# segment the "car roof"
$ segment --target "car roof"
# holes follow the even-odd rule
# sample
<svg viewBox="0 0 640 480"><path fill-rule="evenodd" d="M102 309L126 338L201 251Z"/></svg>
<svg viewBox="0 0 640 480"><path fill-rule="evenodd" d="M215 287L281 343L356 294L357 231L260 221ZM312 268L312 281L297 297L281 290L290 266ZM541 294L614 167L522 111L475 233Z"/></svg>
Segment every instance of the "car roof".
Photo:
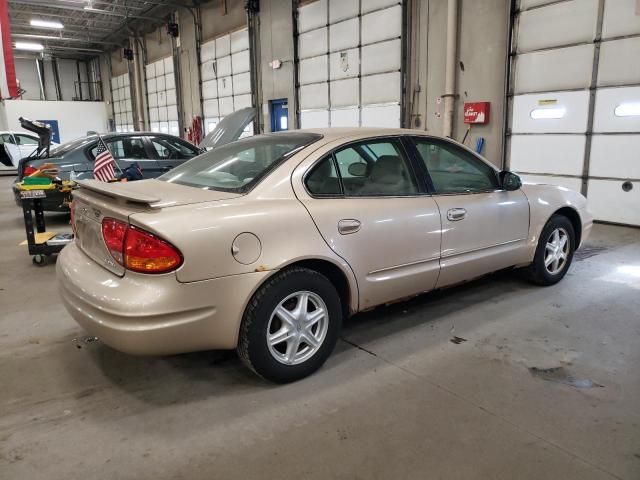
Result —
<svg viewBox="0 0 640 480"><path fill-rule="evenodd" d="M135 132L108 132L99 134L102 137L119 137L136 136L149 135L158 136L158 135L162 136L166 136L176 138L180 138L176 136L168 133L164 133L147 131L137 131ZM98 134L87 135L87 137L96 137L97 139Z"/></svg>
<svg viewBox="0 0 640 480"><path fill-rule="evenodd" d="M35 134L31 132L25 131L0 131L0 134L21 134L36 138L38 138L39 137Z"/></svg>
<svg viewBox="0 0 640 480"><path fill-rule="evenodd" d="M99 134L101 138L107 139L120 138L134 137L145 136L158 136L169 137L181 140L186 141L175 135L170 134L166 133L154 132L113 132L103 133ZM78 137L76 140L82 140L80 139L91 140L97 140L98 134L91 134L82 137Z"/></svg>
<svg viewBox="0 0 640 480"><path fill-rule="evenodd" d="M366 127L331 127L329 128L317 128L294 130L300 132L316 133L322 135L325 139L330 140L339 139L347 137L378 136L383 136L387 135L391 136L400 135L413 135L428 136L452 140L440 135L435 135L423 130L396 128Z"/></svg>

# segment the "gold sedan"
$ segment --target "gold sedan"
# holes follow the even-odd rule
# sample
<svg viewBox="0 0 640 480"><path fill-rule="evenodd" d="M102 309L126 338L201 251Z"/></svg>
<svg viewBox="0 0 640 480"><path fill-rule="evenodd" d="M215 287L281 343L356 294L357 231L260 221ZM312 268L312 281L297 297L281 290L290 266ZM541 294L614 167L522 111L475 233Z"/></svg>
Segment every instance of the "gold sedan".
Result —
<svg viewBox="0 0 640 480"><path fill-rule="evenodd" d="M220 146L189 161L157 179L121 184L83 181L73 200L75 241L64 249L57 263L58 285L67 310L80 325L115 349L134 354L154 355L213 349L236 349L244 362L259 375L276 382L295 381L316 371L332 352L345 316L510 267L521 268L534 283L549 286L564 278L575 252L593 225L582 194L551 185L522 185L518 175L498 169L465 147L450 140L415 131L392 129L325 129L261 135Z"/></svg>

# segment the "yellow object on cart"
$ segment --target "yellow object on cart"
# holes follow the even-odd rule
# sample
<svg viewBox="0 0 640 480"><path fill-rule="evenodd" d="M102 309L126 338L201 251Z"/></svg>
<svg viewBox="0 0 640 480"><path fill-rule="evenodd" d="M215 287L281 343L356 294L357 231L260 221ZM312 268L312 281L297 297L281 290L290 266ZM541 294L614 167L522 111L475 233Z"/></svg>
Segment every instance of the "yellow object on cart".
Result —
<svg viewBox="0 0 640 480"><path fill-rule="evenodd" d="M41 233L36 233L34 234L35 238L35 244L43 244L55 236L56 236L56 232L43 232ZM25 245L29 245L27 240L23 240L19 245L21 246Z"/></svg>
<svg viewBox="0 0 640 480"><path fill-rule="evenodd" d="M76 185L75 181L63 180L62 185L53 183L46 185L26 185L22 182L17 183L17 188L22 191L41 190L58 190L64 193L71 191Z"/></svg>

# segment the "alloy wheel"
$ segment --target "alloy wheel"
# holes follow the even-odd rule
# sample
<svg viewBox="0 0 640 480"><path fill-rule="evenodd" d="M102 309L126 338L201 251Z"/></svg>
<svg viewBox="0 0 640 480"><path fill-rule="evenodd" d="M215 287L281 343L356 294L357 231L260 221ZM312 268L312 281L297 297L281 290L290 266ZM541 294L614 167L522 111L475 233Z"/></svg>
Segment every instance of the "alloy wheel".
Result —
<svg viewBox="0 0 640 480"><path fill-rule="evenodd" d="M544 262L546 270L553 275L557 274L562 271L566 264L569 253L570 246L568 232L563 228L557 228L550 235L545 248L545 255Z"/></svg>
<svg viewBox="0 0 640 480"><path fill-rule="evenodd" d="M313 292L301 291L290 295L280 302L271 314L266 333L268 349L271 354L277 361L286 365L295 365L303 363L313 356L321 347L327 334L329 322L327 307L321 297Z"/></svg>

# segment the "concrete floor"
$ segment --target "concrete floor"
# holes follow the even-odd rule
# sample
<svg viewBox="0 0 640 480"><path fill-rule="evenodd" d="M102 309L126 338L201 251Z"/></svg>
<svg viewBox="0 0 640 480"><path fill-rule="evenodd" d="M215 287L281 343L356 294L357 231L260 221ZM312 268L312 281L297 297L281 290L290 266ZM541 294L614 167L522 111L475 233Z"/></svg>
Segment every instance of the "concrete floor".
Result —
<svg viewBox="0 0 640 480"><path fill-rule="evenodd" d="M0 479L219 479L242 478L367 479L576 479L640 479L640 230L599 225L564 281L552 288L529 286L510 273L502 273L459 287L349 319L334 355L319 373L294 385L276 386L264 383L248 372L231 352L209 352L162 358L138 358L120 354L98 343L84 343L82 330L71 320L56 297L54 266L35 267L19 243L23 238L22 219L9 194L10 178L0 178L0 312ZM66 216L47 216L53 228L65 228ZM564 369L536 375L532 367ZM467 340L457 344L450 341L454 335Z"/></svg>

